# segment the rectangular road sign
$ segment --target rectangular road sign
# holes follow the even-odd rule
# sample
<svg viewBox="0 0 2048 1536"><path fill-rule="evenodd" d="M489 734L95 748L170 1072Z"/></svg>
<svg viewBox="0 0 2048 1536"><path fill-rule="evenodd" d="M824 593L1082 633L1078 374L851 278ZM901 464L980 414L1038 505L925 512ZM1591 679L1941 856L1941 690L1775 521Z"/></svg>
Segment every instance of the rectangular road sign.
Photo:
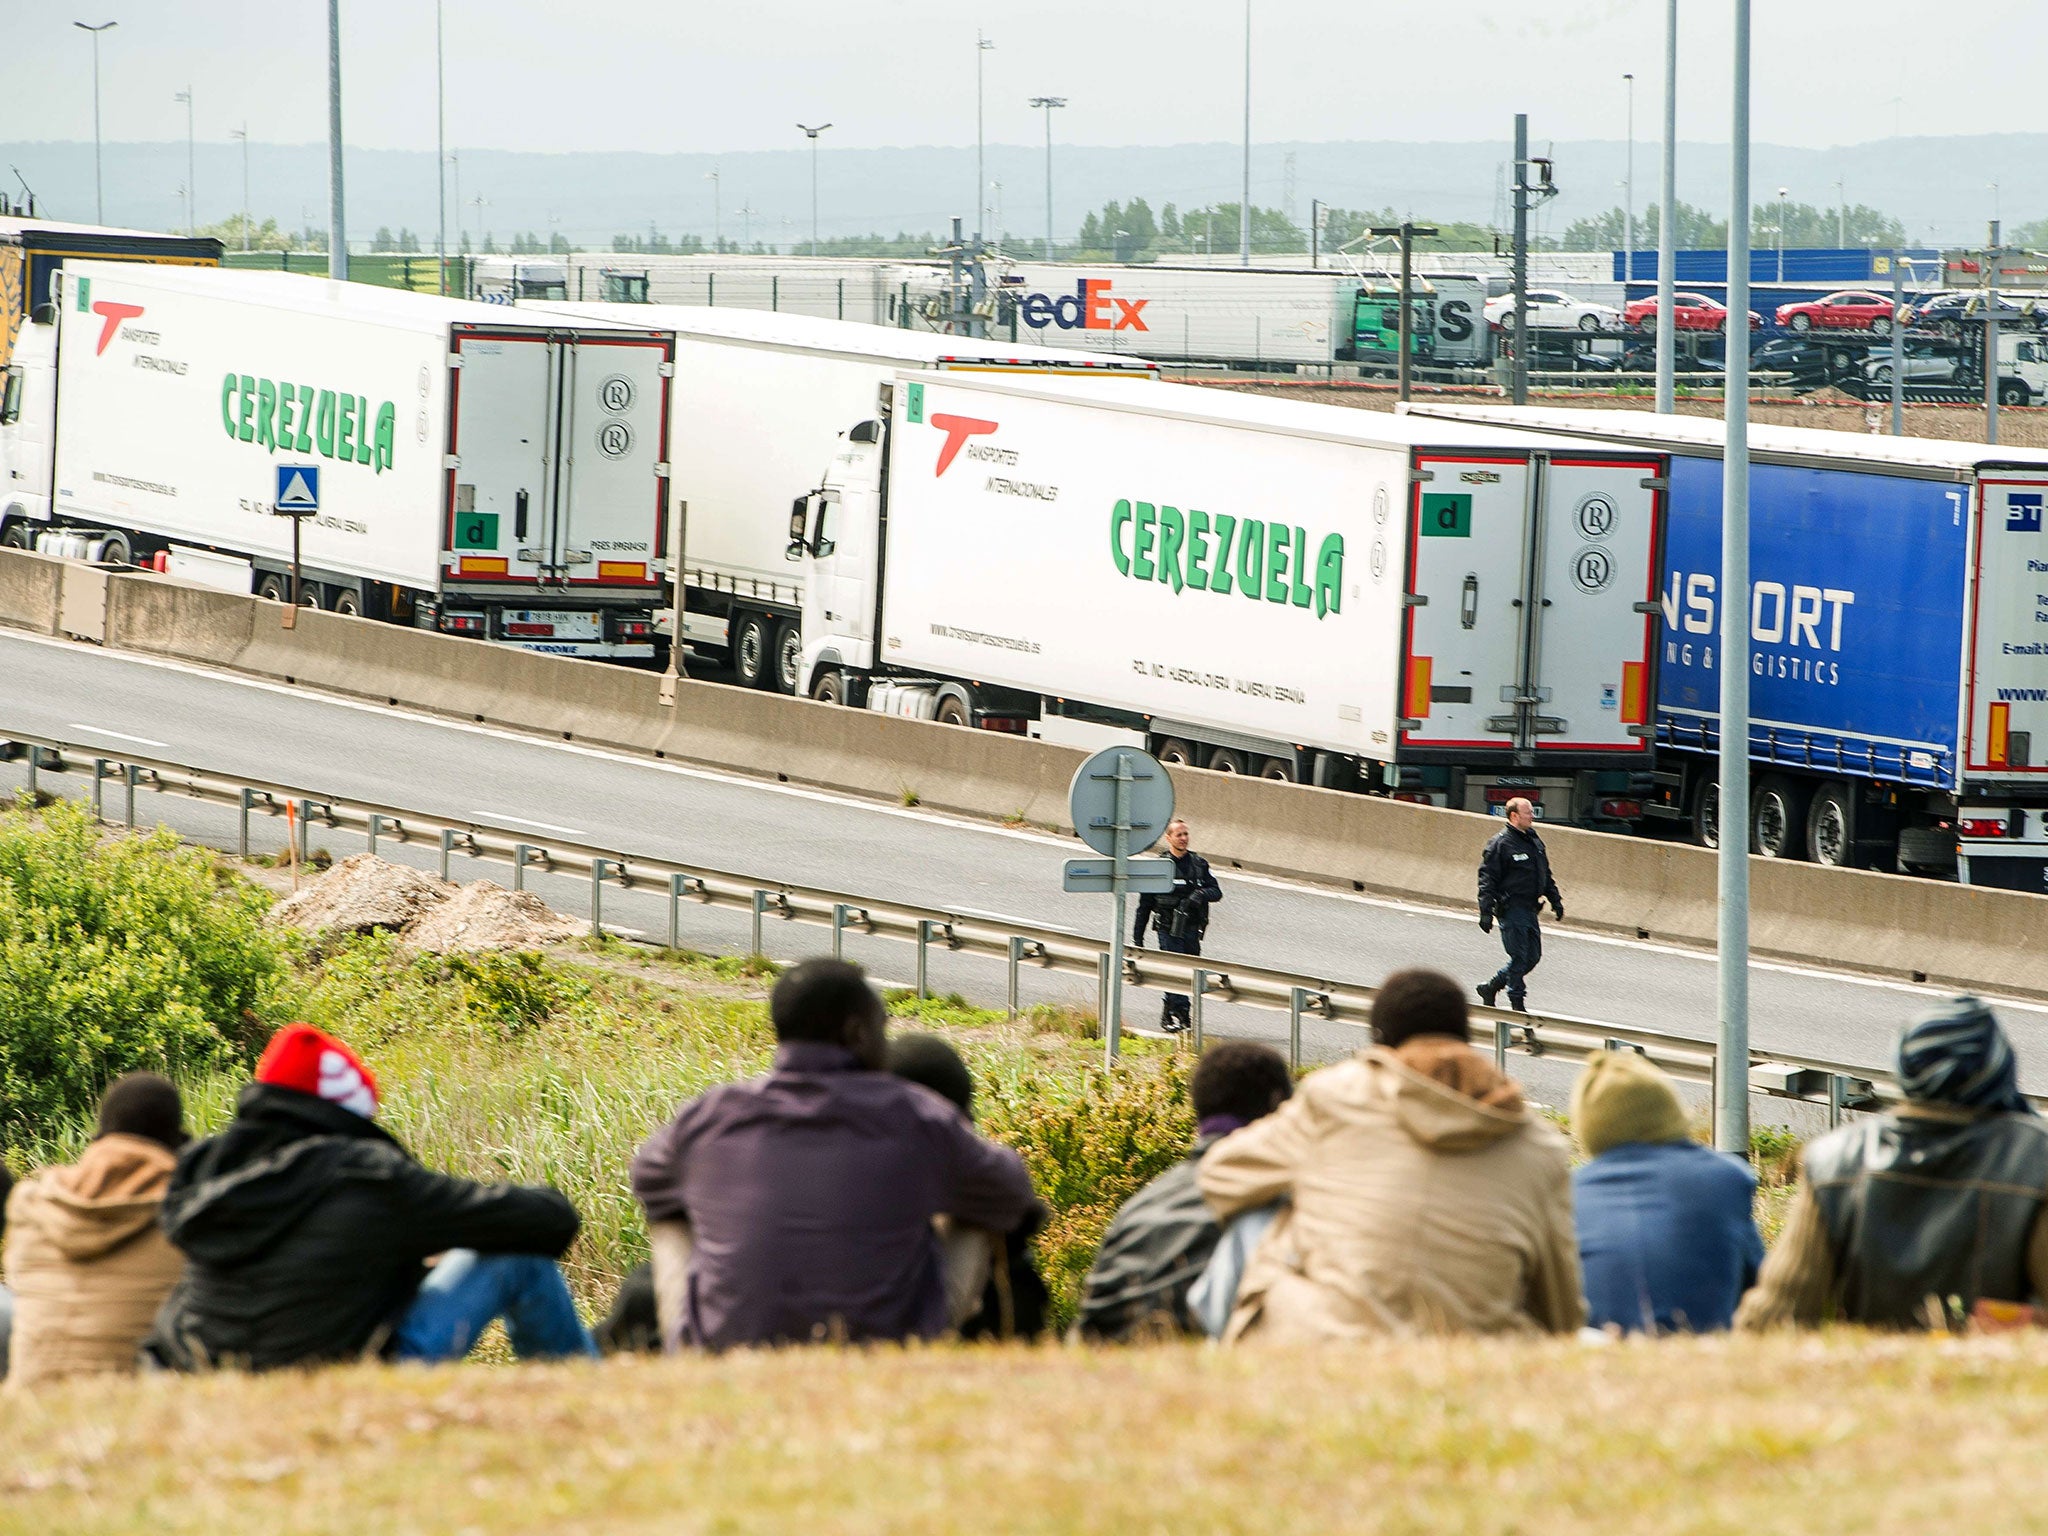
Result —
<svg viewBox="0 0 2048 1536"><path fill-rule="evenodd" d="M1114 893L1113 860L1108 858L1073 858L1065 862L1063 890L1068 893ZM1168 858L1136 858L1126 862L1127 880L1126 891L1159 894L1172 891L1175 876L1173 859Z"/></svg>
<svg viewBox="0 0 2048 1536"><path fill-rule="evenodd" d="M275 510L287 515L313 513L320 509L320 471L318 466L310 465L279 464L275 467L276 481Z"/></svg>

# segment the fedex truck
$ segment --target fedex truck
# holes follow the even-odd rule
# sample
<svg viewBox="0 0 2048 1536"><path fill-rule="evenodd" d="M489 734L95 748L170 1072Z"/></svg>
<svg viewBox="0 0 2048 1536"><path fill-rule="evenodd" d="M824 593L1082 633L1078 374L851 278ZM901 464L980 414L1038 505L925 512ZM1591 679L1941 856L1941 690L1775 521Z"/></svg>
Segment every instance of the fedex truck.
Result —
<svg viewBox="0 0 2048 1536"><path fill-rule="evenodd" d="M672 341L675 363L670 416L671 491L680 543L682 637L699 650L725 654L743 686L797 691L805 565L787 558L786 514L792 489L810 483L849 423L873 413L881 385L900 372L1111 375L1124 380L1151 380L1158 369L1143 359L918 333L883 326L800 315L668 305L525 305L577 320L610 317L656 330Z"/></svg>
<svg viewBox="0 0 2048 1536"><path fill-rule="evenodd" d="M1268 369L1350 362L1391 367L1398 360L1385 311L1390 301L1398 318L1398 295L1383 276L1321 270L1019 263L1005 272L1000 283L1001 329L1019 339L1114 353L1137 353L1163 362L1186 361ZM1429 338L1426 360L1440 366L1482 366L1489 358L1485 281L1475 276L1416 276L1411 281L1412 301L1420 312L1416 335Z"/></svg>
<svg viewBox="0 0 2048 1536"><path fill-rule="evenodd" d="M1158 384L901 374L893 379L879 414L851 423L822 485L790 510L790 550L807 564L802 678L817 699L1086 746L1140 742L1170 764L1381 792L1484 811L1528 794L1550 818L1611 827L1633 820L1647 779L1664 460L1660 452L1589 449L1555 437Z"/></svg>
<svg viewBox="0 0 2048 1536"><path fill-rule="evenodd" d="M1751 426L1750 746L1754 786L1746 830L1754 853L1957 875L1967 882L2048 894L2048 453L1974 443ZM1645 413L1428 405L1414 413L1444 424L1513 423L1623 450L1671 454L1671 523L1660 587L1659 793L1650 809L1714 845L1724 819L1717 788L1722 421Z"/></svg>
<svg viewBox="0 0 2048 1536"><path fill-rule="evenodd" d="M492 306L278 273L214 271L71 260L9 365L0 417L0 545L195 573L210 583L287 601L296 560L302 601L344 612L574 656L653 659L665 529L670 336L597 322L548 321Z"/></svg>

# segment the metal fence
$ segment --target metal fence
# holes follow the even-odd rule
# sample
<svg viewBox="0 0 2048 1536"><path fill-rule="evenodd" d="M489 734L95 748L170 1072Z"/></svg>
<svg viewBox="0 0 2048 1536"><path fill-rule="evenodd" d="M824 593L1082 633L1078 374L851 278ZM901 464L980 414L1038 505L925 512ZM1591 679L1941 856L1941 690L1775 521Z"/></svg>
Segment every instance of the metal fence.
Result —
<svg viewBox="0 0 2048 1536"><path fill-rule="evenodd" d="M749 912L751 949L760 953L770 923L801 924L829 930L831 953L841 955L848 932L914 945L916 993L928 996L931 952L984 957L1005 965L1007 1009L1019 1013L1021 978L1027 969L1094 977L1099 1005L1106 998L1112 961L1108 944L1060 928L783 882L596 845L535 837L534 832L341 797L308 787L254 779L11 731L0 725L0 742L27 751L28 790L37 792L43 774L90 763L90 804L96 819L109 820L109 791L119 799L118 822L134 829L139 792L176 795L236 809L238 855L248 858L252 822L286 820L303 862L314 828L360 833L372 854L387 843L435 850L444 880L458 858L507 865L515 891L531 869L587 880L591 931L601 935L608 891L647 891L666 900L666 947L675 949L684 903ZM1184 990L1191 996L1194 1049L1202 1045L1204 1002L1212 999L1286 1013L1291 1064L1301 1066L1303 1018L1312 1016L1366 1030L1375 988L1367 983L1238 963L1217 964L1161 952L1126 950L1125 984ZM1528 1014L1474 1007L1473 1038L1504 1071L1511 1055L1577 1064L1605 1049L1634 1049L1675 1078L1713 1090L1716 1044L1650 1029L1555 1014ZM1880 1108L1901 1096L1888 1071L1814 1057L1752 1053L1749 1076L1752 1092L1825 1106L1831 1125L1847 1110ZM2029 1095L2038 1107L2048 1108L2048 1096Z"/></svg>

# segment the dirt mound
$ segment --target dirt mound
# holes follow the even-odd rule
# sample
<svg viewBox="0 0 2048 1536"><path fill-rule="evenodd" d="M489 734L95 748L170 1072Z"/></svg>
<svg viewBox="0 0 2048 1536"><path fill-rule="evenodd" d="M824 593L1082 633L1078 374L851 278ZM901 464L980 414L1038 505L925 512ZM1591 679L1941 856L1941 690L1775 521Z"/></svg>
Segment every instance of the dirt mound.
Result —
<svg viewBox="0 0 2048 1536"><path fill-rule="evenodd" d="M489 881L478 881L459 888L417 918L400 935L406 944L422 950L440 953L535 949L568 939L583 931L582 922L556 914L532 893L510 891Z"/></svg>
<svg viewBox="0 0 2048 1536"><path fill-rule="evenodd" d="M270 922L311 932L360 933L376 930L403 930L426 912L447 901L458 887L410 867L393 864L366 853L349 857L280 902L270 911Z"/></svg>

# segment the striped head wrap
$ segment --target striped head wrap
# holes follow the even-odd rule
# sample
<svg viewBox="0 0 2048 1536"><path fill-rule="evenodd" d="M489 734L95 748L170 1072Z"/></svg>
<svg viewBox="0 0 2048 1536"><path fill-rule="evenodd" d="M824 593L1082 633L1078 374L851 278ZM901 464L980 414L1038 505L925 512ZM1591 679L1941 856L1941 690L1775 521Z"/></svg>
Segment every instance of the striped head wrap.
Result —
<svg viewBox="0 0 2048 1536"><path fill-rule="evenodd" d="M1971 1110L2025 1113L2034 1112L2018 1089L2016 1061L2008 1038L1989 1008L1978 998L1966 995L1952 998L1931 1009L1901 1033L1897 1050L1897 1074L1908 1100Z"/></svg>

